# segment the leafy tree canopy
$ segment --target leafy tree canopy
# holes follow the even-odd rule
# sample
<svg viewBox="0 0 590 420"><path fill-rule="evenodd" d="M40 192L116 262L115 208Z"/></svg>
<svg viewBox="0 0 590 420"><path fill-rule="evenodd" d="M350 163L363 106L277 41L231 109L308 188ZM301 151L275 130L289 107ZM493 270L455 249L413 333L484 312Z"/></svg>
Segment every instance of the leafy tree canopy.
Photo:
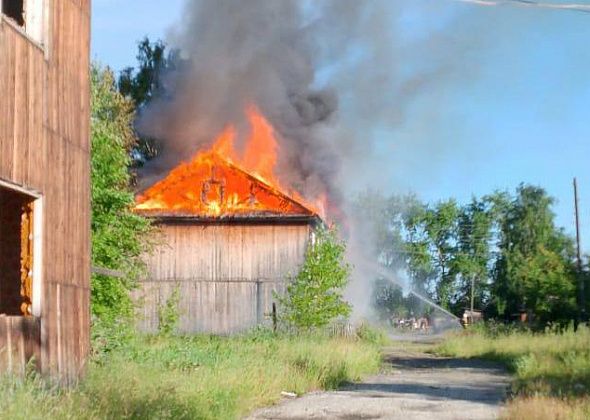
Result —
<svg viewBox="0 0 590 420"><path fill-rule="evenodd" d="M427 294L430 298L459 315L469 308L472 296L475 309L484 310L488 315L511 319L526 311L540 326L550 321L565 322L574 318L576 311L576 275L590 277L587 273L576 273L574 248L572 239L556 226L551 208L555 201L541 188L528 185L520 185L514 194L498 192L479 198L475 197L465 205L459 205L453 200L442 201L433 205L422 203L414 196L400 196L384 197L374 193L367 193L360 196L354 209L359 221L371 224L366 235L374 239L376 259L391 269L406 271L414 290ZM409 301L400 293L390 290L393 286L377 280L374 300L385 318L393 313L407 311Z"/></svg>
<svg viewBox="0 0 590 420"><path fill-rule="evenodd" d="M101 318L112 318L131 315L132 305L128 294L135 280L144 267L140 257L148 248L144 235L150 231L150 226L147 220L133 213L134 197L129 187L130 177L128 169L131 162L130 151L137 142L133 129L134 107L132 101L124 97L117 91L113 73L108 69L93 65L91 72L91 134L92 152L91 156L92 256L93 265L117 270L124 273L123 279L98 275L93 276L91 287L92 313Z"/></svg>
<svg viewBox="0 0 590 420"><path fill-rule="evenodd" d="M505 207L501 218L499 246L499 256L495 265L494 280L494 291L499 313L507 317L514 313L525 311L532 313L542 322L572 319L575 309L575 274L573 241L555 226L551 207L553 200L542 188L521 185L509 206Z"/></svg>

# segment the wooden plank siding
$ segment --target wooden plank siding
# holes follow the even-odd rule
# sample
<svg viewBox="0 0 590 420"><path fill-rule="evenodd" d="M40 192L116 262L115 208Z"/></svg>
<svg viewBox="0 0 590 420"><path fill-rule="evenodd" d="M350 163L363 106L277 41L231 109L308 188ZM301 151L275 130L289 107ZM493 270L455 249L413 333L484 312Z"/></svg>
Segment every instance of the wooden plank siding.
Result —
<svg viewBox="0 0 590 420"><path fill-rule="evenodd" d="M156 332L159 324L157 307L164 305L177 287L180 293L179 312L180 317L179 330L183 333L199 333L230 334L248 329L258 324L268 322L266 315L272 310L273 291L282 293L290 275L295 275L303 262L311 230L310 224L302 223L249 224L231 223L167 223L161 225L160 244L152 255L147 257L148 274L134 293L134 299L138 302L139 314L138 328L145 332Z"/></svg>
<svg viewBox="0 0 590 420"><path fill-rule="evenodd" d="M40 194L43 201L43 247L42 294L39 317L0 317L0 348L4 348L4 360L0 355L0 366L10 355L10 370L19 371L33 354L42 372L67 382L75 381L83 370L89 350L90 215L89 114L90 103L89 70L90 0L48 0L48 37L41 48L4 18L0 18L0 179ZM20 343L18 352L14 350L15 339Z"/></svg>
<svg viewBox="0 0 590 420"><path fill-rule="evenodd" d="M4 344L0 350L0 370L13 373L24 374L27 364L23 364L23 360L27 360L34 366L39 366L41 357L40 334L40 319L36 317L8 316L0 316L0 339Z"/></svg>

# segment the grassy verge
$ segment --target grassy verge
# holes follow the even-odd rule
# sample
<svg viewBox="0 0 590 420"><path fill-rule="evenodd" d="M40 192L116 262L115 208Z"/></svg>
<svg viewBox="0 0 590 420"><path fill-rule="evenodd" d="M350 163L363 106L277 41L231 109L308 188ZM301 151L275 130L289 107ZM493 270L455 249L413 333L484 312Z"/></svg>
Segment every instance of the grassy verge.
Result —
<svg viewBox="0 0 590 420"><path fill-rule="evenodd" d="M475 331L469 331L449 337L436 348L437 353L450 356L467 358L474 357L490 359L503 362L514 375L513 388L514 399L507 405L505 413L506 418L565 419L590 418L590 328L580 327L576 333L571 329L562 332L548 331L541 333L534 333L527 331L496 331L482 328Z"/></svg>
<svg viewBox="0 0 590 420"><path fill-rule="evenodd" d="M259 332L239 337L225 338L208 336L186 337L136 337L131 343L92 363L85 379L74 389L64 391L51 387L41 379L30 376L24 381L9 377L0 378L0 417L5 418L49 419L148 418L236 418L258 407L271 404L279 400L281 391L301 393L316 389L331 389L345 381L358 380L363 374L376 371L380 364L379 347L377 343L364 339L348 339L309 335L301 336L278 336Z"/></svg>

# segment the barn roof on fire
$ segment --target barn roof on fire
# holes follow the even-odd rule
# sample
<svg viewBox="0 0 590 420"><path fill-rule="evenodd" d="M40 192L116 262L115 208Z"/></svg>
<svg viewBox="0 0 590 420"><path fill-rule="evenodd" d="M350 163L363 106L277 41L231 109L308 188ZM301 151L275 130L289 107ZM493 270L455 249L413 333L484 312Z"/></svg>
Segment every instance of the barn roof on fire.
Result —
<svg viewBox="0 0 590 420"><path fill-rule="evenodd" d="M137 196L135 211L144 215L161 219L190 220L236 220L245 219L310 220L318 217L316 211L299 199L285 193L261 177L251 174L236 164L214 152L201 153L198 160L182 164L173 169L166 177Z"/></svg>

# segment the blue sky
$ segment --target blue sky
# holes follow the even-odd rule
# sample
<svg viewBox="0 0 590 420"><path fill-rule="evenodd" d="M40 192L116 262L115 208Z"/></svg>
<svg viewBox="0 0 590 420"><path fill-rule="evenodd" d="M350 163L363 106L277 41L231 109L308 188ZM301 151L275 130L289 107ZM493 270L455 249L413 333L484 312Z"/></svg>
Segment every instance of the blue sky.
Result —
<svg viewBox="0 0 590 420"><path fill-rule="evenodd" d="M92 0L92 26L91 57L117 70L135 64L135 58L137 50L137 41L147 35L152 39L165 39L167 30L180 20L183 10L184 0L131 0L127 1L115 0Z"/></svg>
<svg viewBox="0 0 590 420"><path fill-rule="evenodd" d="M590 249L590 14L514 7L480 7L447 0L436 0L449 3L439 20L434 16L409 18L409 27L426 32L457 23L447 17L449 13L477 22L474 31L460 34L474 39L474 47L453 80L417 94L408 107L403 123L393 129L376 127L374 134L378 139L374 157L384 170L378 187L395 191L414 191L424 199L433 201L453 196L461 201L499 189L513 189L521 182L540 185L559 201L555 208L558 224L573 234L573 206L572 177L577 176L580 189L580 204L584 250ZM117 69L134 64L137 40L147 34L151 39L165 38L167 29L180 20L184 0L157 1L153 0L93 0L92 5L92 58ZM434 0L405 0L426 3ZM445 30L452 33L452 25Z"/></svg>

